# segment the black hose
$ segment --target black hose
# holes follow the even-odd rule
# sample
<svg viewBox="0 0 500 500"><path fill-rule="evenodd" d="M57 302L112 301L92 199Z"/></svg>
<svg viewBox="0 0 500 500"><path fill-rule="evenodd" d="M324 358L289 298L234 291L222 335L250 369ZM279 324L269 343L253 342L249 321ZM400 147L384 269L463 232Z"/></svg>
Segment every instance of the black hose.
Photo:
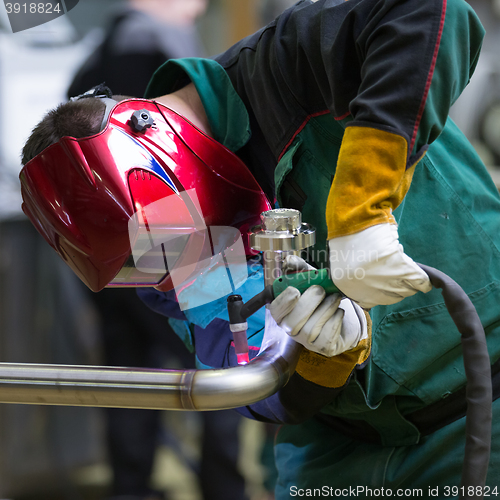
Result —
<svg viewBox="0 0 500 500"><path fill-rule="evenodd" d="M443 272L431 267L419 264L429 277L433 287L442 289L445 305L461 336L465 372L467 381L466 392L467 411L466 416L466 439L459 498L482 499L488 470L491 446L492 400L491 366L484 329L473 303L461 287ZM268 287L244 305L240 296L232 296L227 300L231 323L242 323L259 308L274 299L272 287Z"/></svg>
<svg viewBox="0 0 500 500"><path fill-rule="evenodd" d="M491 445L492 399L491 365L486 342L485 332L475 308L468 296L456 282L442 272L430 267L418 264L427 273L433 286L442 289L442 293L446 307L461 335L465 372L467 380L466 393L467 408L466 419L466 437L465 452L459 498L482 499L488 468Z"/></svg>

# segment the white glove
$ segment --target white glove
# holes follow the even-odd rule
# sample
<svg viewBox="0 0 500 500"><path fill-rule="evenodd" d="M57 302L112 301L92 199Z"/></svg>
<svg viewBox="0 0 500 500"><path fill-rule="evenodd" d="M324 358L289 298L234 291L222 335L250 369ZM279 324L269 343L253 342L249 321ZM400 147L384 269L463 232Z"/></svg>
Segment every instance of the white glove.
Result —
<svg viewBox="0 0 500 500"><path fill-rule="evenodd" d="M278 325L297 342L301 344L310 350L329 357L335 356L356 346L362 338L367 338L367 324L365 315L361 308L347 299L342 299L338 293L327 296L322 286L315 285L308 288L302 295L295 287L289 287L270 304L269 310ZM305 270L313 268L300 258L293 256L288 258L285 266L287 270Z"/></svg>
<svg viewBox="0 0 500 500"><path fill-rule="evenodd" d="M387 305L396 303L420 291L425 293L431 290L432 286L426 273L409 257L404 252L403 246L399 242L397 226L388 222L370 227L354 234L335 238L329 240L331 276L334 283L343 293L364 308L368 309L377 305Z"/></svg>

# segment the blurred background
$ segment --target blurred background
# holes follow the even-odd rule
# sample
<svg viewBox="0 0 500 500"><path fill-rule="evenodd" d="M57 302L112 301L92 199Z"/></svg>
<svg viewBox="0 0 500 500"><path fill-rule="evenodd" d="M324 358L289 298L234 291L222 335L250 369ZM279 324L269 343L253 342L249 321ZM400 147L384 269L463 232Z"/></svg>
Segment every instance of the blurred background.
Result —
<svg viewBox="0 0 500 500"><path fill-rule="evenodd" d="M131 315L122 325L118 305L90 295L39 236L22 214L19 187L20 151L33 126L50 109L73 93L82 93L88 81L102 77L114 89L106 70L112 67L114 76L123 70L127 86L115 91L139 96L152 70L136 61L156 67L168 57L217 54L270 21L293 2L287 0L82 0L67 14L38 27L12 34L3 3L0 9L0 361L75 364L119 364L166 367L188 366L191 361L173 340L167 323L141 324L143 312L138 305L127 307ZM206 437L218 437L221 425L233 433L218 440L238 444L221 448L219 470L210 471L210 482L227 486L229 500L271 500L274 475L271 452L274 428L243 419L230 423L223 418L210 422L201 414L188 412L163 412L152 414L114 414L102 409L46 406L0 405L0 500L206 500L226 498L206 487L206 463L219 464L210 454L218 447ZM488 31L474 79L452 110L452 117L474 145L488 167L495 182L500 184L500 0L469 0ZM120 350L115 346L129 346L121 358L109 355ZM141 359L131 358L131 353L142 352ZM172 7L176 1L181 1L181 7ZM103 313L116 310L116 315Z"/></svg>

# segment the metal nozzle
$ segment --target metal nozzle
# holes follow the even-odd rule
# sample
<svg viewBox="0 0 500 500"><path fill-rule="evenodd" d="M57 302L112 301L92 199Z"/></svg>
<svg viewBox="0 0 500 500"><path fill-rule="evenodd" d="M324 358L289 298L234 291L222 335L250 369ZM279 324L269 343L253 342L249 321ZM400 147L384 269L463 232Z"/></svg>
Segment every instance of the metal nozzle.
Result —
<svg viewBox="0 0 500 500"><path fill-rule="evenodd" d="M308 224L301 222L301 212L291 209L276 209L265 212L261 215L262 225L253 227L250 236L250 246L254 249L259 251L288 252L296 252L314 245L315 241L315 229Z"/></svg>
<svg viewBox="0 0 500 500"><path fill-rule="evenodd" d="M255 250L263 252L264 258L264 263L265 285L267 286L273 283L275 279L279 278L282 274L283 263L287 255L292 254L298 255L302 250L315 244L315 228L308 224L301 221L301 214L298 210L290 209L276 209L264 212L261 215L262 224L258 226L253 227L250 236L250 246Z"/></svg>
<svg viewBox="0 0 500 500"><path fill-rule="evenodd" d="M301 213L299 211L292 209L275 209L261 213L262 227L264 230L277 232L284 231L297 231L302 223Z"/></svg>

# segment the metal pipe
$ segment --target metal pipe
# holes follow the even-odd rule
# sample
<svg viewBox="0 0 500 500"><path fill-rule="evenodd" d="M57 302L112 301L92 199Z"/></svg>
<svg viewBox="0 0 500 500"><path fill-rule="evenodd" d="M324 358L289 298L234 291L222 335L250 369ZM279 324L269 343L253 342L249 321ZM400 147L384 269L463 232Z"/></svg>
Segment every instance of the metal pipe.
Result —
<svg viewBox="0 0 500 500"><path fill-rule="evenodd" d="M280 329L271 329L265 334L260 354L246 365L222 369L196 370L168 370L86 366L0 363L0 403L131 408L204 411L234 408L251 404L270 396L284 386L294 371L301 347ZM273 249L267 249L269 261L265 267L265 279L268 283L276 273L281 274L282 252L296 252L304 241L311 242L311 228L307 229L307 238L294 222L293 228L283 230L282 226L277 225L276 234L280 244ZM266 242L272 242L272 230L266 230L264 222L272 223L273 218L293 217L296 221L298 212L278 210L263 213L263 223ZM286 248L279 248L283 241L287 241ZM291 240L293 248L287 248ZM300 242L295 244L298 237Z"/></svg>
<svg viewBox="0 0 500 500"><path fill-rule="evenodd" d="M0 363L0 403L105 407L163 409L168 410L212 410L233 408L250 404L270 396L287 382L294 368L294 352L286 345L275 343L247 365L223 369L199 370L160 370L107 367Z"/></svg>

